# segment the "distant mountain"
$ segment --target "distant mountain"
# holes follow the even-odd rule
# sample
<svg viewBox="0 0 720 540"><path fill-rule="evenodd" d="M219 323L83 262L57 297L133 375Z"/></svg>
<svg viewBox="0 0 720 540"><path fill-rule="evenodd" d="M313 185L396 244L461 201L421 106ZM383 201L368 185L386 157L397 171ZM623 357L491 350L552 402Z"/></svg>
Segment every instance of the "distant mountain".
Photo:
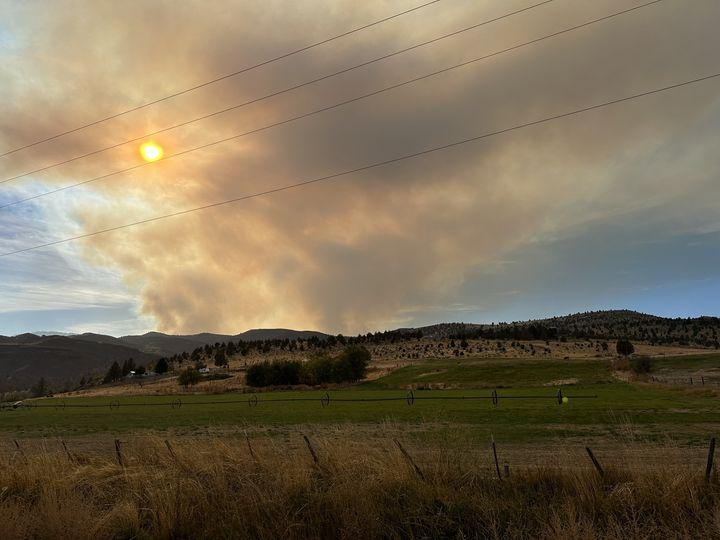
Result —
<svg viewBox="0 0 720 540"><path fill-rule="evenodd" d="M187 337L183 337L165 334L157 332L151 332L141 335L134 335L122 336L119 340L128 346L134 347L141 351L162 356L170 356L187 351L189 352L200 346L204 346L205 342Z"/></svg>
<svg viewBox="0 0 720 540"><path fill-rule="evenodd" d="M127 346L127 344L122 342L120 339L113 336L91 333L82 333L84 334L75 335L71 336L75 339L97 343L104 343L109 344L122 345Z"/></svg>
<svg viewBox="0 0 720 540"><path fill-rule="evenodd" d="M75 385L83 376L104 374L113 361L123 362L132 357L138 364L145 364L157 358L157 355L147 354L129 346L113 343L105 343L63 336L38 336L31 333L13 337L0 337L0 391L23 390L31 388L41 377L45 378L51 388L62 389L67 382Z"/></svg>
<svg viewBox="0 0 720 540"><path fill-rule="evenodd" d="M308 339L312 337L316 337L320 339L325 339L329 335L321 332L306 330L302 331L287 329L280 329L253 329L234 336L235 340L250 341L268 340L279 339Z"/></svg>
<svg viewBox="0 0 720 540"><path fill-rule="evenodd" d="M314 331L301 331L286 329L254 329L235 335L208 333L203 333L188 335L173 335L156 332L151 332L141 335L131 335L118 338L120 342L147 353L157 354L163 356L171 356L185 352L191 352L198 347L231 341L255 341L281 339L306 339L315 336L323 340L329 335Z"/></svg>
<svg viewBox="0 0 720 540"><path fill-rule="evenodd" d="M75 335L74 333L54 331L50 330L38 330L36 331L32 331L31 333L38 336L71 336Z"/></svg>

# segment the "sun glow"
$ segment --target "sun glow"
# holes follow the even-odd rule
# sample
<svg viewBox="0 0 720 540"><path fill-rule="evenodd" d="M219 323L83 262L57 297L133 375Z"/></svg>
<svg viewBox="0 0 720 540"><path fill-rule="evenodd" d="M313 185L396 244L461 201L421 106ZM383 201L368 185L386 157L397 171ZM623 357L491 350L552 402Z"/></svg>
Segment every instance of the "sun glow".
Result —
<svg viewBox="0 0 720 540"><path fill-rule="evenodd" d="M164 153L162 147L157 144L153 142L145 142L140 147L140 153L144 160L148 162L156 161L162 158Z"/></svg>

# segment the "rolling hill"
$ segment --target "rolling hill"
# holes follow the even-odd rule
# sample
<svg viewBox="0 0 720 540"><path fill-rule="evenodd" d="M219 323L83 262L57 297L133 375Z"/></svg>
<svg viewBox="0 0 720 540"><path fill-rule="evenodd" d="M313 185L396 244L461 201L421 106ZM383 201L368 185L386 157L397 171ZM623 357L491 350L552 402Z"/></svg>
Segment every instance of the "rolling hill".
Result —
<svg viewBox="0 0 720 540"><path fill-rule="evenodd" d="M321 339L328 337L325 333L311 331L302 331L287 329L254 329L235 335L230 335L210 333L203 333L188 335L171 335L158 332L151 332L141 335L130 335L117 338L120 342L147 353L168 356L191 351L199 347L230 341L256 341L280 339L305 339L315 336Z"/></svg>
<svg viewBox="0 0 720 540"><path fill-rule="evenodd" d="M63 388L67 383L76 384L83 376L104 374L113 361L123 362L132 357L136 362L145 364L157 358L156 355L144 353L134 348L116 343L103 343L75 337L57 336L39 336L31 334L25 334L15 337L0 337L0 391L25 390L33 386L41 377L45 378L51 388Z"/></svg>
<svg viewBox="0 0 720 540"><path fill-rule="evenodd" d="M613 340L624 338L656 344L688 345L718 348L720 336L720 318L714 317L680 318L665 318L629 310L607 310L586 312L543 319L492 324L452 323L445 323L414 329L403 329L402 332L421 331L425 337L474 337L524 339L549 339L560 338Z"/></svg>

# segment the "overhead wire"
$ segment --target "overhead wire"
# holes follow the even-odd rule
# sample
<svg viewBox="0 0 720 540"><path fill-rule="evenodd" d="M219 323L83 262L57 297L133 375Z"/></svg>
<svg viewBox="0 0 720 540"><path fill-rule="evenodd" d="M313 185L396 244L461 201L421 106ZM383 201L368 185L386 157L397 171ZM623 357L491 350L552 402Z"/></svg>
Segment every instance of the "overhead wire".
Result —
<svg viewBox="0 0 720 540"><path fill-rule="evenodd" d="M662 0L655 0L648 3L598 18L509 47L447 67L358 96L290 118L204 144L167 155L163 159L152 162L146 162L67 185L0 205L0 210L64 191L92 183L176 157L185 155L223 143L303 119L405 86L421 81L513 51L595 24L599 23L656 3Z"/></svg>
<svg viewBox="0 0 720 540"><path fill-rule="evenodd" d="M303 88L353 71L437 42L522 13L549 3L555 0L543 0L543 1L472 25L386 54L361 63L350 66L313 79L278 90L250 100L192 118L188 120L135 137L48 165L1 180L1 184L39 173L126 145L205 120ZM663 0L653 0L650 4L659 2ZM632 11L636 8L622 12Z"/></svg>
<svg viewBox="0 0 720 540"><path fill-rule="evenodd" d="M667 91L710 80L720 77L720 72L627 96L591 105L570 111L519 124L438 146L342 171L315 178L246 195L140 220L24 248L3 253L0 253L0 258L91 237L136 226L196 212L298 188L347 176L353 174L404 161L425 155L471 143L510 132L576 115Z"/></svg>
<svg viewBox="0 0 720 540"><path fill-rule="evenodd" d="M341 33L293 50L215 78L136 106L118 112L99 119L30 143L0 153L0 158L31 147L60 138L64 136L127 114L188 93L247 72L320 46L336 40L386 22L435 4L443 0L432 0Z"/></svg>

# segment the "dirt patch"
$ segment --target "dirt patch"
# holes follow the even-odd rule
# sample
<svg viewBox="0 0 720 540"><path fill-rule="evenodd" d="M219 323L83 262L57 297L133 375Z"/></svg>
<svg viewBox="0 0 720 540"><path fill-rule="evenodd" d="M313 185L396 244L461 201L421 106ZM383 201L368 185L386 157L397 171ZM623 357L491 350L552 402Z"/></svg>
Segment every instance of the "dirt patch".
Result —
<svg viewBox="0 0 720 540"><path fill-rule="evenodd" d="M551 381L543 384L543 386L557 386L577 384L580 380L576 378L569 378L567 379L560 379Z"/></svg>
<svg viewBox="0 0 720 540"><path fill-rule="evenodd" d="M429 372L420 374L416 376L416 378L420 378L438 374L445 373L447 372L447 369L439 369Z"/></svg>

